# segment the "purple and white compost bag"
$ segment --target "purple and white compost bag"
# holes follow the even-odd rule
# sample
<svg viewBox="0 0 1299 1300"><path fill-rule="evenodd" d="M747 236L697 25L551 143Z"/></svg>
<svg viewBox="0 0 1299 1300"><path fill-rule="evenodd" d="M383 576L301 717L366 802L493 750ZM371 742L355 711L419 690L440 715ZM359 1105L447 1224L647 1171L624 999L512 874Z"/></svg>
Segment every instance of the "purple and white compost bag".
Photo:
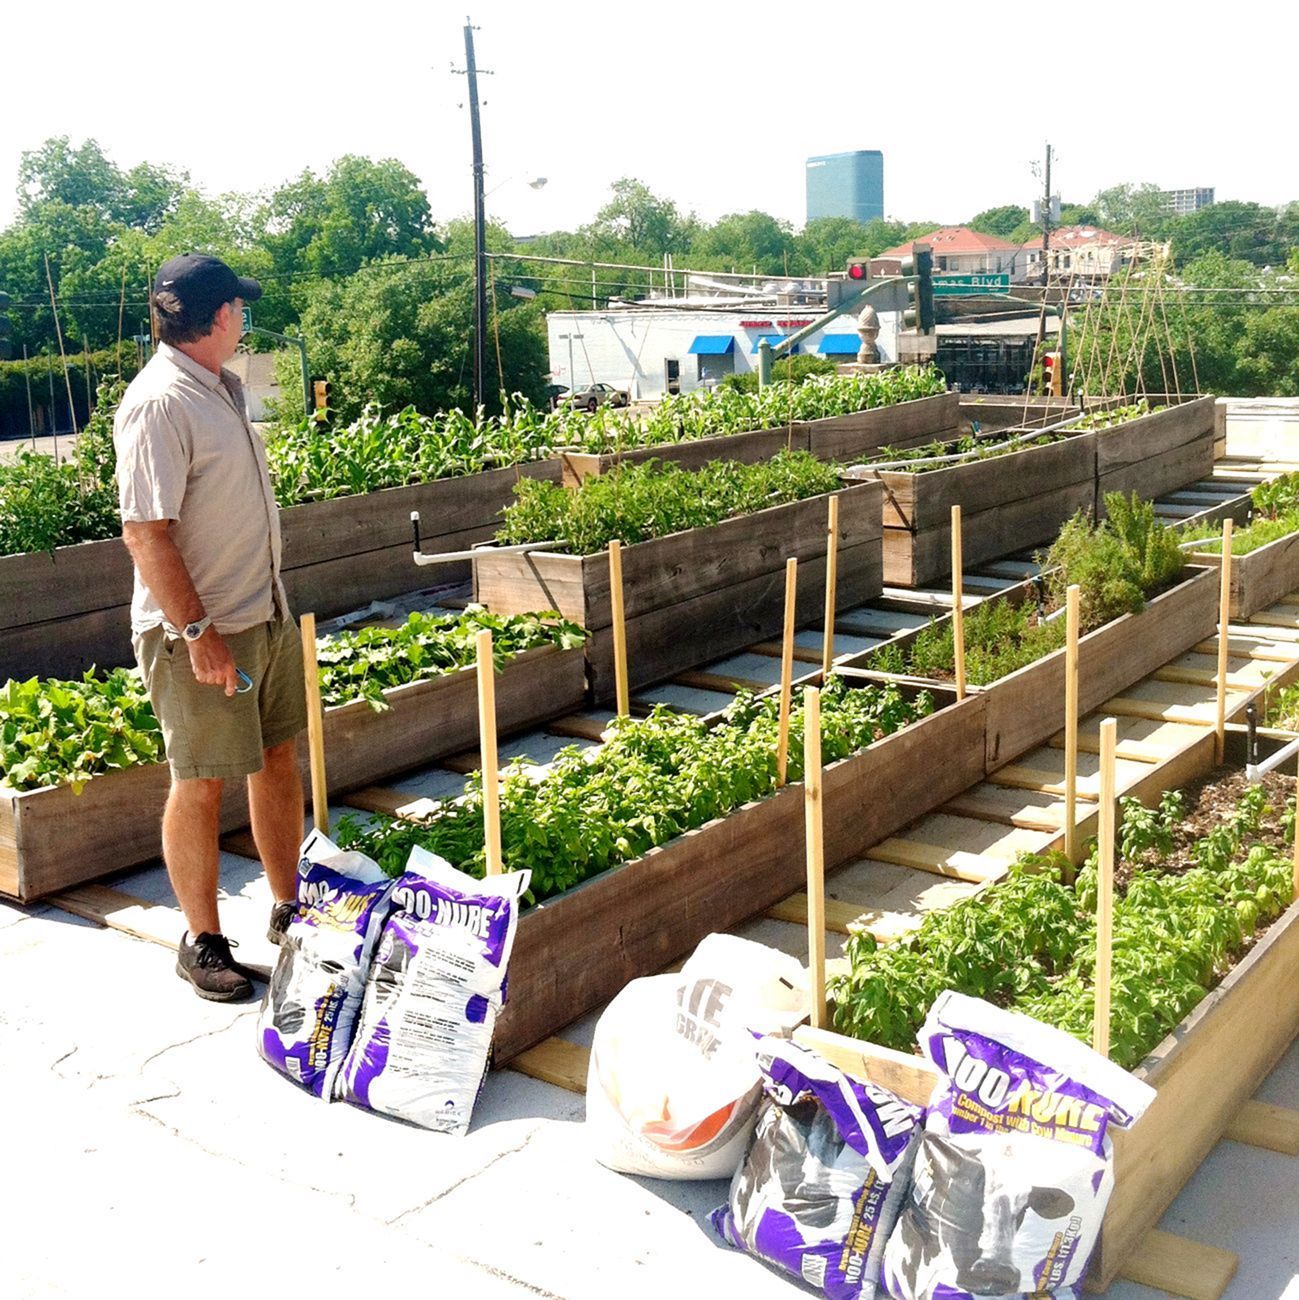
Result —
<svg viewBox="0 0 1299 1300"><path fill-rule="evenodd" d="M360 1105L438 1131L465 1134L485 1075L497 1014L504 1001L507 970L519 916L519 900L531 881L529 871L512 872L477 880L425 850L416 847L394 889L393 902L366 983L358 1030L339 1079L339 1096Z"/></svg>
<svg viewBox="0 0 1299 1300"><path fill-rule="evenodd" d="M874 1300L884 1247L904 1197L923 1112L884 1089L852 1079L818 1056L784 1040L766 1036L757 1046L765 1093L751 1145L731 1184L729 1203L709 1216L723 1240L801 1279L832 1300Z"/></svg>
<svg viewBox="0 0 1299 1300"><path fill-rule="evenodd" d="M1026 1296L1073 1300L1079 1296L1113 1185L1109 1125L1129 1126L1145 1111L1155 1091L1068 1034L1033 1019L954 992L945 992L933 1004L919 1037L923 1053L944 1076L931 1099L909 1194L884 1254L884 1282L893 1300L971 1300L972 1296L1014 1300Z"/></svg>
<svg viewBox="0 0 1299 1300"><path fill-rule="evenodd" d="M386 916L394 883L373 860L360 853L342 851L319 831L313 831L302 844L298 870L299 914L290 923L258 1021L258 1047L263 1059L316 1095L328 1100L351 1040L363 996L369 959Z"/></svg>

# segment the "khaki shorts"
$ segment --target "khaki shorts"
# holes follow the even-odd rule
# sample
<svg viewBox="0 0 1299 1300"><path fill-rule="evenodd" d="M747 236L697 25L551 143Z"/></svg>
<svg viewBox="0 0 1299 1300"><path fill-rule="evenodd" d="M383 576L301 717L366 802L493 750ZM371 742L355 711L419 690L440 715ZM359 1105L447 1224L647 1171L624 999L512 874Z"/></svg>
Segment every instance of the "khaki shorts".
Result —
<svg viewBox="0 0 1299 1300"><path fill-rule="evenodd" d="M224 637L237 665L253 680L252 690L227 698L224 687L200 684L194 677L186 642L169 637L160 625L133 637L135 654L164 736L168 761L174 779L236 778L257 772L263 767L263 752L297 735L306 725L304 670L300 636L296 623L291 618L265 623Z"/></svg>

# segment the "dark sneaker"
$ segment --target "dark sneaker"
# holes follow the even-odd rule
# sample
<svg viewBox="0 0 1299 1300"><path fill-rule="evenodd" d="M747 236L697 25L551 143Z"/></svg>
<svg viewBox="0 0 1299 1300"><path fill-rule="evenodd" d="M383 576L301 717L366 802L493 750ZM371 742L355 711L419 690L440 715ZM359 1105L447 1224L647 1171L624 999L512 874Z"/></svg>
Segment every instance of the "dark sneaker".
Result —
<svg viewBox="0 0 1299 1300"><path fill-rule="evenodd" d="M229 942L222 934L202 933L190 942L187 934L183 935L179 947L176 968L178 975L192 983L198 996L207 1000L223 1002L235 1002L250 998L253 993L252 983L233 959Z"/></svg>
<svg viewBox="0 0 1299 1300"><path fill-rule="evenodd" d="M299 907L296 900L288 900L274 904L272 909L267 937L272 944L278 945L282 943L291 922L299 913Z"/></svg>

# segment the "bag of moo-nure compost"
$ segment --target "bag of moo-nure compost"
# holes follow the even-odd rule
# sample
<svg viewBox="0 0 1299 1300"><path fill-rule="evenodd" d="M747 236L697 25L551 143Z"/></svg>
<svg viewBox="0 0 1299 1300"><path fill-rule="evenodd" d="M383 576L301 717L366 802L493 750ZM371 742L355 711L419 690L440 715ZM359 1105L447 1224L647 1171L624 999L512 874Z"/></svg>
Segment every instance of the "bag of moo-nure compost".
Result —
<svg viewBox="0 0 1299 1300"><path fill-rule="evenodd" d="M302 844L298 870L298 915L290 922L258 1021L258 1048L266 1062L327 1101L350 1042L362 1000L370 956L387 911L394 883L373 860L360 853L342 851L319 831L313 831Z"/></svg>
<svg viewBox="0 0 1299 1300"><path fill-rule="evenodd" d="M884 1247L904 1196L923 1111L882 1088L852 1079L816 1055L782 1039L766 1037L757 1045L766 1093L748 1151L732 1182L728 1204L712 1213L711 1222L725 1241L791 1274L832 1300L872 1300L876 1296Z"/></svg>
<svg viewBox="0 0 1299 1300"><path fill-rule="evenodd" d="M1113 1185L1109 1125L1131 1125L1154 1099L1154 1090L1070 1035L1028 1017L961 994L946 991L933 1004L919 1037L922 1051L943 1077L930 1101L909 1194L885 1251L884 1282L894 1300L970 1300L975 1297L1075 1299L1079 1294Z"/></svg>
<svg viewBox="0 0 1299 1300"><path fill-rule="evenodd" d="M356 1104L439 1131L465 1134L485 1075L497 1014L505 999L507 969L518 922L520 898L528 889L531 873L525 870L475 879L419 847L412 849L406 872L394 883L393 902L366 981L359 1027L339 1079L339 1096Z"/></svg>

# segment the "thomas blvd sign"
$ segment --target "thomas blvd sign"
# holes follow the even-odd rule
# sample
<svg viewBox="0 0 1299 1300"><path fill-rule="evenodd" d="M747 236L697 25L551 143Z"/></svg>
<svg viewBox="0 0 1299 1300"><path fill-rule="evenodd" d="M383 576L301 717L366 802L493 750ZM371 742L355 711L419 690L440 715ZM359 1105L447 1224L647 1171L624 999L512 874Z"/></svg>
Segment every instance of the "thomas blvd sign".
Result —
<svg viewBox="0 0 1299 1300"><path fill-rule="evenodd" d="M1009 273L990 273L988 274L935 274L932 279L934 296L973 296L991 294L1007 294L1009 290Z"/></svg>

